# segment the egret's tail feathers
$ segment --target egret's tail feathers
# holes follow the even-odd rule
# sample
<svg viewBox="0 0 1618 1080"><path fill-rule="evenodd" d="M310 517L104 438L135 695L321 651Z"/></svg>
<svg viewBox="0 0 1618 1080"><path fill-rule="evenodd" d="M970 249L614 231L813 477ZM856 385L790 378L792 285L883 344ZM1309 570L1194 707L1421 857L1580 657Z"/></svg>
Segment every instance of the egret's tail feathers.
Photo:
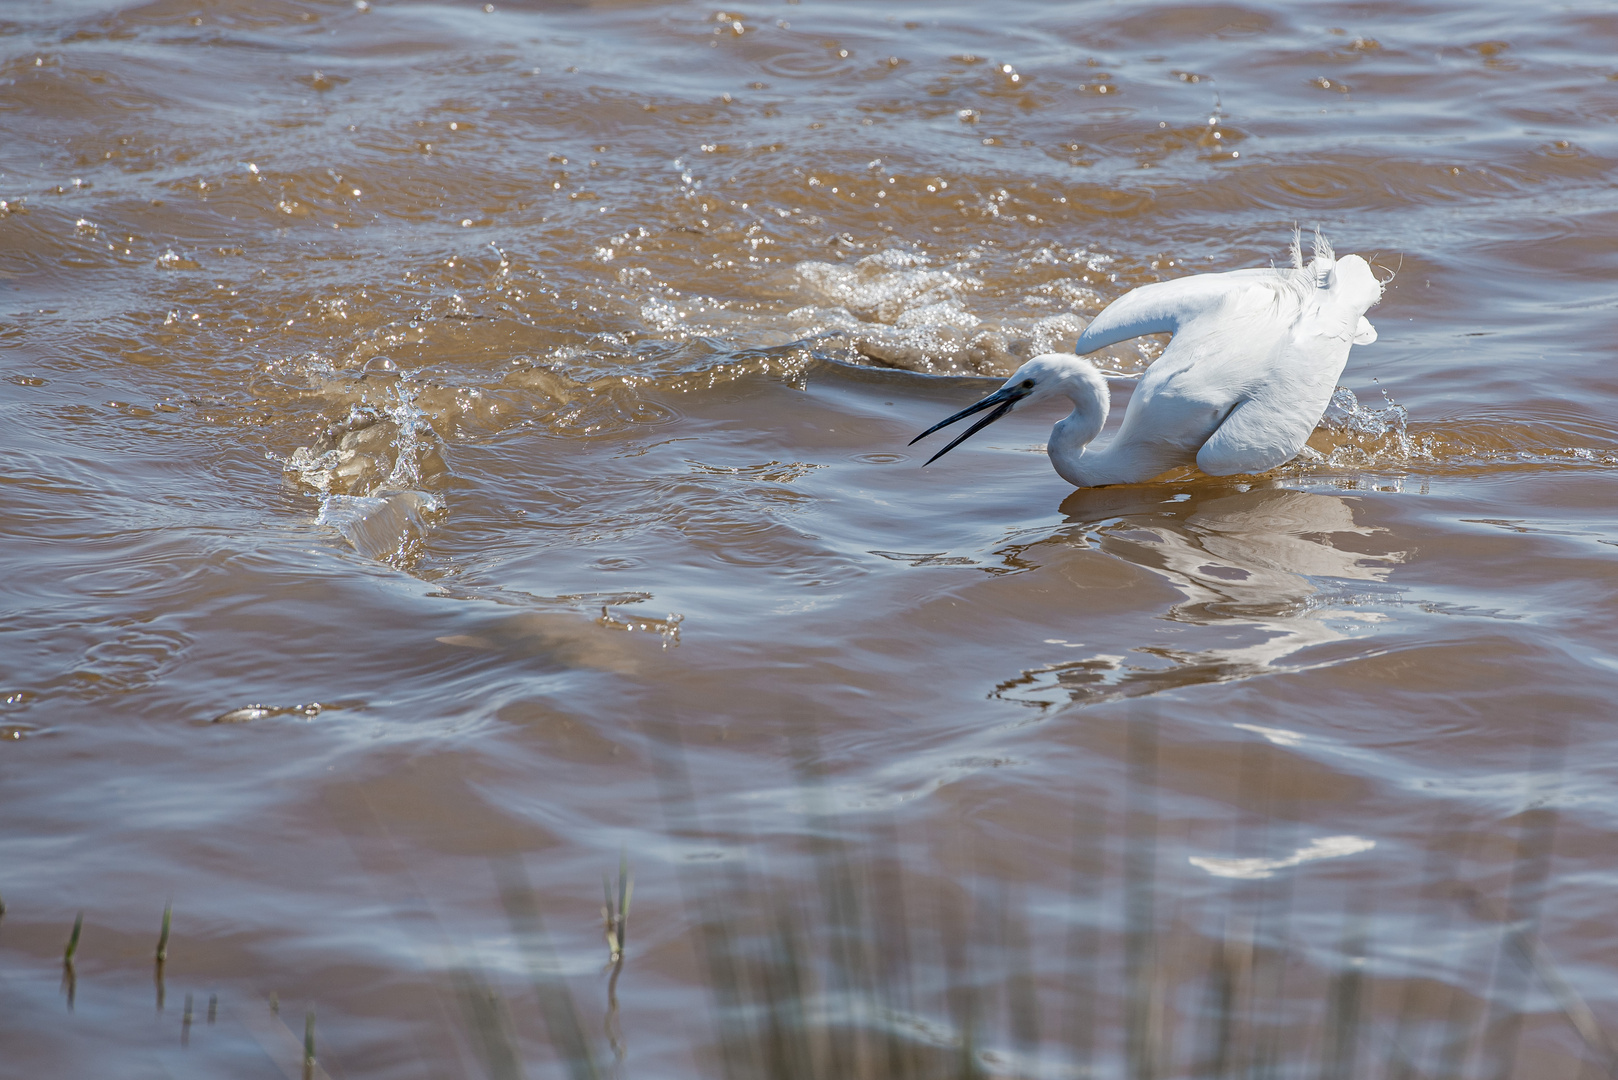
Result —
<svg viewBox="0 0 1618 1080"><path fill-rule="evenodd" d="M1290 251L1293 268L1300 270L1304 268L1304 263L1301 244L1301 226L1295 223L1293 236L1290 247Z"/></svg>

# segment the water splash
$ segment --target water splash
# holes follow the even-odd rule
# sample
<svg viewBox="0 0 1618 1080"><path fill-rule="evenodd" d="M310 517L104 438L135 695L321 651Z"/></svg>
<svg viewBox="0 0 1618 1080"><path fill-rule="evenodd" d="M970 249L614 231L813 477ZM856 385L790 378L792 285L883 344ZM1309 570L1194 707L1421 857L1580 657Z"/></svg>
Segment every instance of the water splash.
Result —
<svg viewBox="0 0 1618 1080"><path fill-rule="evenodd" d="M1427 440L1415 438L1410 434L1408 409L1394 400L1385 389L1378 388L1385 402L1381 409L1364 405L1350 388L1338 386L1312 442L1321 463L1336 467L1363 467L1377 465L1406 464L1414 460L1433 456ZM1317 444L1322 440L1328 443L1326 448ZM1326 440L1319 439L1324 432Z"/></svg>
<svg viewBox="0 0 1618 1080"><path fill-rule="evenodd" d="M429 529L428 514L440 508L432 496L412 490L373 496L329 495L323 498L316 523L336 528L360 554L385 562L407 562L416 554L415 549Z"/></svg>
<svg viewBox="0 0 1618 1080"><path fill-rule="evenodd" d="M1408 409L1378 386L1385 404L1379 409L1363 403L1351 389L1339 386L1308 444L1298 456L1295 467L1307 471L1322 469L1403 469L1419 464L1424 470L1452 471L1507 466L1592 465L1609 467L1618 463L1618 448L1579 446L1576 442L1584 433L1574 428L1554 424L1516 421L1498 416L1482 415L1411 427Z"/></svg>
<svg viewBox="0 0 1618 1080"><path fill-rule="evenodd" d="M431 514L442 509L442 499L428 488L434 478L446 471L440 455L440 441L417 399L418 389L407 375L389 384L380 403L353 404L345 420L328 428L320 445L300 447L283 462L287 472L322 494L317 523L335 528L361 553L386 562L407 559L429 528Z"/></svg>
<svg viewBox="0 0 1618 1080"><path fill-rule="evenodd" d="M417 403L417 390L407 375L396 382L382 408L396 426L394 468L382 486L397 489L420 489L425 486L424 465L430 455L437 456L439 441L426 414ZM429 493L421 492L437 509L438 499Z"/></svg>

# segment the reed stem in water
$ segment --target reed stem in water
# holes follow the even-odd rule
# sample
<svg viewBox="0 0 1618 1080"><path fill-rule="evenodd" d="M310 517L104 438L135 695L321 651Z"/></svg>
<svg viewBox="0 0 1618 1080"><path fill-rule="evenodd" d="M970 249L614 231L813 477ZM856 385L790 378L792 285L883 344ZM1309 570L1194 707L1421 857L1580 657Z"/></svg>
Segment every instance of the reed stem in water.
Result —
<svg viewBox="0 0 1618 1080"><path fill-rule="evenodd" d="M166 903L161 924L160 935L155 954L156 963L162 964L166 961L168 944L170 935L171 923L172 903Z"/></svg>
<svg viewBox="0 0 1618 1080"><path fill-rule="evenodd" d="M64 964L69 966L73 964L77 948L79 944L84 916L82 910L77 914L64 954Z"/></svg>

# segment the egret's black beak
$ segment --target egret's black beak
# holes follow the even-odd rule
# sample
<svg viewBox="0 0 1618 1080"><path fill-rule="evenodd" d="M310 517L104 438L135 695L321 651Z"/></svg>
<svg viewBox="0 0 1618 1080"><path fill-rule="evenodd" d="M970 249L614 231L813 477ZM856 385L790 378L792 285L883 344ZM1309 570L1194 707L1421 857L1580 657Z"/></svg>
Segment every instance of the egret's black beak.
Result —
<svg viewBox="0 0 1618 1080"><path fill-rule="evenodd" d="M949 417L923 432L911 441L910 445L931 434L966 417L987 409L994 409L989 415L974 424L924 463L923 467L932 463L982 429L1006 415L1016 403L1031 392L1028 387L1018 384L1000 389L974 404Z"/></svg>

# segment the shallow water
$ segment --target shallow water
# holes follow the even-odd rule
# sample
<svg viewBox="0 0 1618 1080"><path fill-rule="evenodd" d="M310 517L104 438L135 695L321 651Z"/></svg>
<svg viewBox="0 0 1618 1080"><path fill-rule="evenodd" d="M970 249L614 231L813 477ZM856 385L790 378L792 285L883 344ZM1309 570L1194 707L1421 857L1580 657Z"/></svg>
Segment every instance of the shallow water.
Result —
<svg viewBox="0 0 1618 1080"><path fill-rule="evenodd" d="M698 6L45 0L0 11L0 342L6 602L0 640L0 1019L9 1075L296 1075L306 1007L316 1011L320 1066L336 1076L549 1075L570 1052L557 994L571 995L594 1062L625 1076L752 1075L713 928L804 905L805 942L916 935L915 954L874 964L914 992L892 1029L935 1049L969 1040L993 1075L1571 1076L1605 1068L1617 1026L1612 701L1618 686L1618 188L1618 19L1607 6L1432 3ZM1066 347L1109 299L1148 280L1283 261L1295 222L1394 275L1305 459L1263 477L1071 491L1039 452L1052 416L1017 414L926 470L908 440L1037 351ZM635 878L627 957L610 986L596 881L625 860ZM808 1026L880 1027L835 949ZM817 889L899 879L906 902L853 916L833 889L818 932ZM1161 347L1152 339L1106 350L1110 371L1138 374ZM975 1022L949 992L977 983L989 1004ZM174 935L160 972L151 957L166 901ZM60 952L83 911L71 981ZM824 1072L897 1075L863 1062Z"/></svg>

